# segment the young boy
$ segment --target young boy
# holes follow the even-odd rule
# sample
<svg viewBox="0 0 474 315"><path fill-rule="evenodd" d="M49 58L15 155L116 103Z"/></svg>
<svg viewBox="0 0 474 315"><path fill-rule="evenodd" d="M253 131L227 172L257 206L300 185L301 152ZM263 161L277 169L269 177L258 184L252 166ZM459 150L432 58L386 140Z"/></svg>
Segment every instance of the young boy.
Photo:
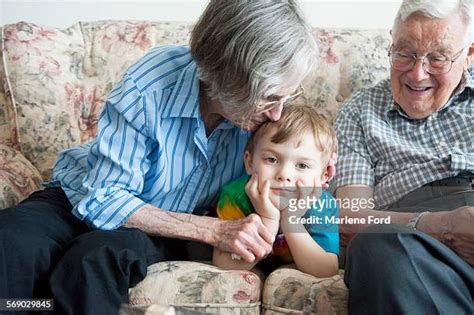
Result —
<svg viewBox="0 0 474 315"><path fill-rule="evenodd" d="M317 277L327 277L336 274L338 270L339 239L338 228L334 220L338 215L338 208L336 202L328 192L321 189L322 184L327 180L327 165L332 154L336 149L336 141L335 134L325 119L311 106L294 104L285 108L280 119L276 122L269 122L261 126L248 142L244 156L244 161L248 176L228 184L223 187L217 208L217 213L220 218L225 220L241 218L256 213L270 232L275 236L272 254L263 261L271 260L273 265L294 262L299 270ZM239 256L214 249L213 262L216 266L227 269L251 269L257 262L250 263L243 260Z"/></svg>

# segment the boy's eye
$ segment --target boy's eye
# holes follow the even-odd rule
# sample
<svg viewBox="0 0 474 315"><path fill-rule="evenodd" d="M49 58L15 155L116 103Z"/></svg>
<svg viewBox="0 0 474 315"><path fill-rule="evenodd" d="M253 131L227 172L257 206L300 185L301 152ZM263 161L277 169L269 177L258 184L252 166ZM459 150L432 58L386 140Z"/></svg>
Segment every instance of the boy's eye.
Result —
<svg viewBox="0 0 474 315"><path fill-rule="evenodd" d="M310 169L310 166L304 163L299 163L295 166L297 166L297 168L304 169Z"/></svg>
<svg viewBox="0 0 474 315"><path fill-rule="evenodd" d="M268 162L269 163L275 163L277 161L276 158L272 157L266 157L265 159L264 157L264 161Z"/></svg>

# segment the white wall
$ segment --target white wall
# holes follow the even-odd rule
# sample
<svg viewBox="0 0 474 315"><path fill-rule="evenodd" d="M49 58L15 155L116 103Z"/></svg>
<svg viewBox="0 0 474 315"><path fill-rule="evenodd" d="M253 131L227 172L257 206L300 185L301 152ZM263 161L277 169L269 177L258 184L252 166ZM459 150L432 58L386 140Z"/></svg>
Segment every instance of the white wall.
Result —
<svg viewBox="0 0 474 315"><path fill-rule="evenodd" d="M64 0L60 1L54 0L0 0L0 25L16 22L21 20L39 24L64 28L78 21L86 21L102 19L165 20L170 21L195 21L208 1L204 0L112 0ZM335 27L390 28L392 22L401 0L371 0L367 1L353 0L299 0L306 14L314 26Z"/></svg>

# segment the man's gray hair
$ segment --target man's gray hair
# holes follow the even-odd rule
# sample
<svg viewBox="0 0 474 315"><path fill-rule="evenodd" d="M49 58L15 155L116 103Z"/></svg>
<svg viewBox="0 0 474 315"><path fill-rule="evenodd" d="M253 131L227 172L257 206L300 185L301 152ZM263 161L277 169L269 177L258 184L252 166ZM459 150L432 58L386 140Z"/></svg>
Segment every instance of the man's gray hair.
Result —
<svg viewBox="0 0 474 315"><path fill-rule="evenodd" d="M260 99L282 87L300 83L315 66L319 54L310 24L306 21L298 5L295 0L211 0L192 31L190 47L193 58L197 64L199 78L207 85L209 97L217 99L230 111L247 116Z"/></svg>
<svg viewBox="0 0 474 315"><path fill-rule="evenodd" d="M404 0L400 7L393 26L393 32L394 34L400 21L404 21L413 14L418 13L428 17L437 18L445 18L456 12L460 14L466 27L466 45L470 43L474 42L473 7L473 0Z"/></svg>

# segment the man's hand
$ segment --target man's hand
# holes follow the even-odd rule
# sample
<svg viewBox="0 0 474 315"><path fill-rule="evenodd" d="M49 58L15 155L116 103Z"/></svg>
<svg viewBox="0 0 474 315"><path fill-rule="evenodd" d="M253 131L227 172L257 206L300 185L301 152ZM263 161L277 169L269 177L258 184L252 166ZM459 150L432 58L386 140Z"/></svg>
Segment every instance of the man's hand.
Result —
<svg viewBox="0 0 474 315"><path fill-rule="evenodd" d="M233 220L220 220L218 228L216 232L216 238L215 247L222 251L236 254L249 263L253 263L266 257L272 250L272 245L274 241L274 237L263 224L261 218L255 214L251 214L243 219Z"/></svg>
<svg viewBox="0 0 474 315"><path fill-rule="evenodd" d="M418 221L417 229L422 231L436 238L454 251L464 260L474 267L474 207L470 206L464 206L451 211L436 212L432 212L425 215Z"/></svg>
<svg viewBox="0 0 474 315"><path fill-rule="evenodd" d="M267 219L279 222L280 218L280 212L278 208L271 202L270 195L270 180L265 181L262 191L259 191L258 186L259 180L257 174L253 174L248 182L245 187L245 191L251 202L257 214Z"/></svg>

